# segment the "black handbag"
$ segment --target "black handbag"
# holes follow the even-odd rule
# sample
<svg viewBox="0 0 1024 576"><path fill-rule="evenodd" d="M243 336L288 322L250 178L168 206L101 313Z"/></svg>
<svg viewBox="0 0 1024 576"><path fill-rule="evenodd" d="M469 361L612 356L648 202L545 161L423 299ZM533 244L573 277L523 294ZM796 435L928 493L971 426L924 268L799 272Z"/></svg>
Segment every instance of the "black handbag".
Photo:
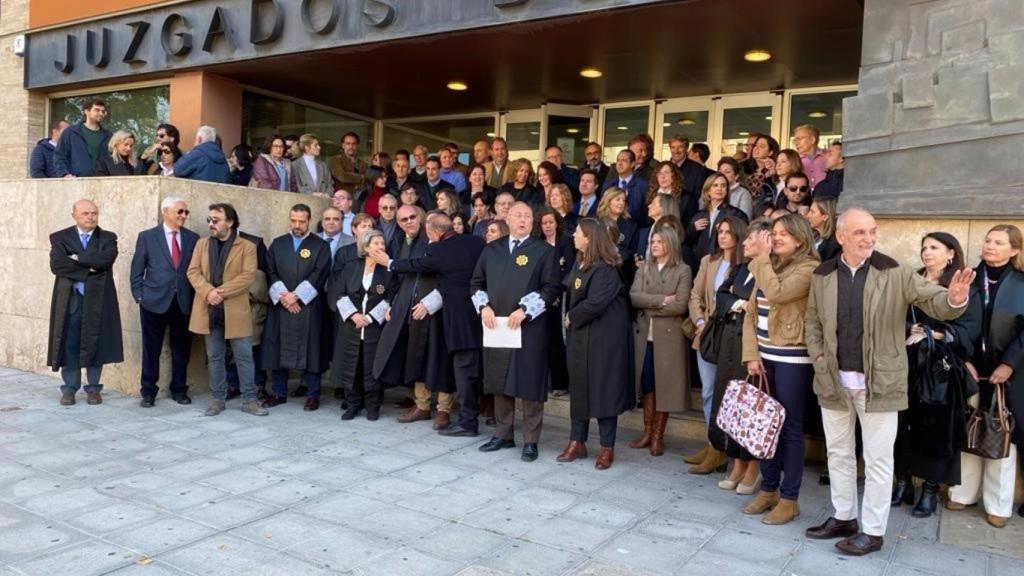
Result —
<svg viewBox="0 0 1024 576"><path fill-rule="evenodd" d="M1011 443L1011 436L1015 426L1014 418L1005 405L1005 393L1003 384L995 384L990 405L988 409L968 407L967 430L967 441L963 451L988 459L1002 459L1009 456Z"/></svg>
<svg viewBox="0 0 1024 576"><path fill-rule="evenodd" d="M953 354L949 345L944 342L935 340L931 328L924 327L925 339L918 344L916 352L916 370L915 391L919 402L926 405L943 406L947 404L951 385L956 386L962 379L964 369L962 361Z"/></svg>
<svg viewBox="0 0 1024 576"><path fill-rule="evenodd" d="M716 314L709 317L706 321L700 336L699 352L701 356L705 361L713 364L717 364L719 355L723 331L727 320Z"/></svg>

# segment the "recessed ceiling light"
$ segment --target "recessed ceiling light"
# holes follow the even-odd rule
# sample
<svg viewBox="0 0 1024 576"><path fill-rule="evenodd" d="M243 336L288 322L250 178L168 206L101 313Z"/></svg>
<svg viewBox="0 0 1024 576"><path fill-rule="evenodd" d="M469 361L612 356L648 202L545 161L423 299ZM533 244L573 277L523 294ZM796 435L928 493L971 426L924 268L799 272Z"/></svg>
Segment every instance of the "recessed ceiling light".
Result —
<svg viewBox="0 0 1024 576"><path fill-rule="evenodd" d="M567 134L568 133L573 134L579 133L579 129L577 128L570 128L566 129Z"/></svg>
<svg viewBox="0 0 1024 576"><path fill-rule="evenodd" d="M539 132L537 131L530 131L530 134L533 135L539 135Z"/></svg>
<svg viewBox="0 0 1024 576"><path fill-rule="evenodd" d="M451 81L446 84L448 89L455 91L464 91L468 89L468 85L464 82L460 81Z"/></svg>
<svg viewBox="0 0 1024 576"><path fill-rule="evenodd" d="M827 117L827 113L823 111L813 111L808 114L808 117L813 118L822 118Z"/></svg>
<svg viewBox="0 0 1024 576"><path fill-rule="evenodd" d="M688 119L683 119L679 121L679 124L685 126L691 126L696 124L696 121L692 119L686 118Z"/></svg>
<svg viewBox="0 0 1024 576"><path fill-rule="evenodd" d="M747 131L741 131L737 133L740 136L749 136L749 132Z"/></svg>
<svg viewBox="0 0 1024 576"><path fill-rule="evenodd" d="M581 70L579 74L583 77L591 79L599 78L603 76L603 72L595 68L589 68L589 67Z"/></svg>
<svg viewBox="0 0 1024 576"><path fill-rule="evenodd" d="M766 50L760 49L753 49L748 51L744 55L744 59L749 62L753 62L758 63L770 60L772 56L771 53Z"/></svg>
<svg viewBox="0 0 1024 576"><path fill-rule="evenodd" d="M770 121L772 120L772 116L767 116L766 115L765 120Z"/></svg>
<svg viewBox="0 0 1024 576"><path fill-rule="evenodd" d="M495 133L493 132L488 132L487 131L486 136L491 137L495 137Z"/></svg>
<svg viewBox="0 0 1024 576"><path fill-rule="evenodd" d="M671 123L667 122L664 122L663 125L663 127L667 127L671 126Z"/></svg>
<svg viewBox="0 0 1024 576"><path fill-rule="evenodd" d="M619 130L623 130L623 131L628 129L628 127L626 126L617 126L618 131Z"/></svg>

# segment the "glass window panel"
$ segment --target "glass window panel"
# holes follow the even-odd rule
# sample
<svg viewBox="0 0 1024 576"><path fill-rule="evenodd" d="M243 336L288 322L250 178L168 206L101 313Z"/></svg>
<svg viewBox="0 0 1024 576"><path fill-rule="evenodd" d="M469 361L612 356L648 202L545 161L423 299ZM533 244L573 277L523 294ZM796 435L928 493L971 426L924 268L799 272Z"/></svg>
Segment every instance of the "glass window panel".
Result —
<svg viewBox="0 0 1024 576"><path fill-rule="evenodd" d="M771 106L764 107L732 108L724 110L723 119L723 136L718 157L731 156L742 149L749 135L756 133L771 134L772 110Z"/></svg>
<svg viewBox="0 0 1024 576"><path fill-rule="evenodd" d="M506 124L506 140L509 152L509 158L514 161L523 158L529 159L535 166L540 160L540 122L518 122Z"/></svg>
<svg viewBox="0 0 1024 576"><path fill-rule="evenodd" d="M638 134L646 133L648 129L649 114L650 110L649 106L640 106L624 108L609 108L605 110L604 139L603 156L605 163L614 164L618 152L627 148L629 139Z"/></svg>
<svg viewBox="0 0 1024 576"><path fill-rule="evenodd" d="M108 116L102 125L111 131L128 130L136 136L136 147L138 152L149 146L154 139L157 125L167 121L169 117L169 86L157 86L152 87L50 99L50 119L55 120L62 118L72 124L82 121L82 105L93 98L100 98L107 103ZM185 147L191 146L191 141L185 141Z"/></svg>
<svg viewBox="0 0 1024 576"><path fill-rule="evenodd" d="M590 119L586 118L548 115L548 129L546 146L557 145L562 149L563 162L568 165L577 166L585 163L584 151L589 140Z"/></svg>
<svg viewBox="0 0 1024 576"><path fill-rule="evenodd" d="M841 139L843 118L842 103L844 98L856 95L856 91L848 91L817 94L798 94L791 97L790 117L787 135L789 148L793 146L792 139L793 130L798 126L808 124L816 126L821 134L819 147L824 148L831 142Z"/></svg>
<svg viewBox="0 0 1024 576"><path fill-rule="evenodd" d="M664 114L661 128L663 145L660 158L665 159L671 158L669 142L674 136L681 136L687 138L690 144L707 143L709 128L709 112L705 110L687 112L669 113Z"/></svg>
<svg viewBox="0 0 1024 576"><path fill-rule="evenodd" d="M371 156L375 147L372 123L367 121L260 94L245 92L243 96L242 125L242 141L258 150L263 144L265 138L273 134L284 136L311 133L318 137L322 146L321 155L325 157L341 154L340 144L343 134L350 132L357 134L360 140L359 155L367 159Z"/></svg>
<svg viewBox="0 0 1024 576"><path fill-rule="evenodd" d="M473 144L480 140L487 140L494 136L494 117L489 115L482 117L440 120L430 120L414 122L385 123L384 132L384 150L393 151L402 148L411 150L418 145L425 145L432 154L437 153L446 143L453 142L460 147L459 161L465 164L470 164Z"/></svg>

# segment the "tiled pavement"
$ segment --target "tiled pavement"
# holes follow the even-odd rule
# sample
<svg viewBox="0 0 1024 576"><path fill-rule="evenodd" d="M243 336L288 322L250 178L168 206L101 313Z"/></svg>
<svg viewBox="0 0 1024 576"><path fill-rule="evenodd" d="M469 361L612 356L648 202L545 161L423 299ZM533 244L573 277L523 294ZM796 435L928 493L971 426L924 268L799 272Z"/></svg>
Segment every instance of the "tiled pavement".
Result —
<svg viewBox="0 0 1024 576"><path fill-rule="evenodd" d="M0 575L311 575L342 574L409 576L421 574L483 576L515 574L660 575L935 575L1006 576L1024 574L1024 560L938 543L939 519L913 520L904 510L894 510L884 551L858 560L837 555L831 543L805 540L802 530L829 515L827 490L816 483L817 470L808 470L798 521L783 527L768 527L738 512L745 498L716 488L718 477L688 476L680 459L681 441L670 443L670 454L657 459L622 446L613 469L598 473L591 460L561 465L553 461L567 436L565 421L547 419L539 461L523 464L516 449L481 455L477 439L445 439L430 431L429 424L397 425L392 409L379 422L341 422L333 401L316 413L303 413L297 401L274 409L268 418L242 415L235 400L218 418L200 417L206 397L187 408L162 399L153 410L138 409L135 399L106 392L103 406L59 407L56 379L0 368Z"/></svg>

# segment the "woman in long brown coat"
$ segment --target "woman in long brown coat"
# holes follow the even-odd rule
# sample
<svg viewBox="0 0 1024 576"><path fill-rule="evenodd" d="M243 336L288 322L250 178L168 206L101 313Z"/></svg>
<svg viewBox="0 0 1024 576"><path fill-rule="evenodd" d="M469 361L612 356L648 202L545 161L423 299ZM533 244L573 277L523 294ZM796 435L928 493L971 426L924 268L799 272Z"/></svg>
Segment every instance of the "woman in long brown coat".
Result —
<svg viewBox="0 0 1024 576"><path fill-rule="evenodd" d="M633 305L638 311L634 337L638 360L635 367L637 391L642 399L645 429L643 436L629 445L634 448L649 447L651 455L660 457L664 452L663 439L669 412L683 411L688 408L686 378L689 373L689 360L682 325L688 313L688 301L692 286L692 274L690 268L681 260L679 237L672 227L667 226L653 233L650 243L651 257L639 267L630 294Z"/></svg>

